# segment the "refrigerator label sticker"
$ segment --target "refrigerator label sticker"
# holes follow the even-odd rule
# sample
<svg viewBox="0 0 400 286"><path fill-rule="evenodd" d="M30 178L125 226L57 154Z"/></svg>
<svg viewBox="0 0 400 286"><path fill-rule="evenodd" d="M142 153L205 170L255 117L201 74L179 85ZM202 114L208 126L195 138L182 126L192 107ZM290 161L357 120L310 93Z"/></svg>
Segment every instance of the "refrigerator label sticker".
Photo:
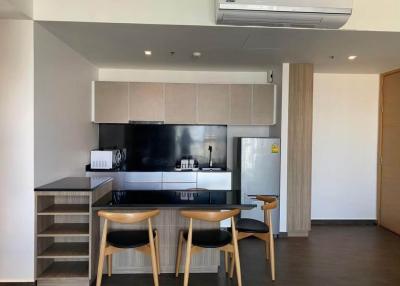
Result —
<svg viewBox="0 0 400 286"><path fill-rule="evenodd" d="M275 144L272 145L272 151L271 149L272 153L279 153L280 151L279 145Z"/></svg>

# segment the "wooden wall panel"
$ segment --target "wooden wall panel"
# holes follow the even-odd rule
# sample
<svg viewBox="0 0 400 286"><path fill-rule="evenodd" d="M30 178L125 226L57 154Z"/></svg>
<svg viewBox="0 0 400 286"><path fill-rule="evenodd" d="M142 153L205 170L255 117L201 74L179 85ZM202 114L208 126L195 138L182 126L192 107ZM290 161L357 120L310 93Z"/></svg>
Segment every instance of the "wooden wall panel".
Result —
<svg viewBox="0 0 400 286"><path fill-rule="evenodd" d="M288 141L288 177L287 194L288 198L287 207L287 228L289 236L307 236L310 230L311 224L311 173L312 151L312 126L313 104L313 65L309 64L291 64L289 74L289 98Z"/></svg>
<svg viewBox="0 0 400 286"><path fill-rule="evenodd" d="M381 106L380 125L380 156L379 161L382 163L378 167L378 210L379 224L384 227L400 235L400 214L399 210L400 198L400 193L399 189L400 181L400 154L398 146L400 145L400 115L399 111L400 107L400 69L381 75L381 97L380 102Z"/></svg>

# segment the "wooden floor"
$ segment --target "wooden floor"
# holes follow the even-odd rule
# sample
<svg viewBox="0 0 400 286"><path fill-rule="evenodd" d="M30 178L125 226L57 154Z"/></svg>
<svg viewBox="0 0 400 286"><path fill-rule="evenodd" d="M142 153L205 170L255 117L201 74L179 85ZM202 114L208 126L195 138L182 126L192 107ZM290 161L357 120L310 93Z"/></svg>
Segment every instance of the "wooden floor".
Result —
<svg viewBox="0 0 400 286"><path fill-rule="evenodd" d="M264 258L264 248L260 241L253 239L247 239L240 242L241 260L244 286L271 285L279 286L324 285L331 286L356 285L370 286L400 285L400 237L374 226L313 226L310 239L282 238L276 242L277 264L277 280L273 283L270 278L269 268ZM140 286L153 285L152 275L114 275L110 278L104 276L103 286L131 285ZM193 286L236 285L236 281L228 279L222 269L219 274L191 274L189 284ZM160 285L168 286L173 285L183 285L182 276L177 280L172 274L163 274L160 278Z"/></svg>

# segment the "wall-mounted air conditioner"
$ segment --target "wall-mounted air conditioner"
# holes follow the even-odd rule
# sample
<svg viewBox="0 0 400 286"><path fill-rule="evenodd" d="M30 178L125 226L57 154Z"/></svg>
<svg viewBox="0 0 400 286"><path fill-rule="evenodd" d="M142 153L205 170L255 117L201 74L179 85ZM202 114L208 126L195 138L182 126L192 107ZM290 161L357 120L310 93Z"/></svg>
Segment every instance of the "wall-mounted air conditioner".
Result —
<svg viewBox="0 0 400 286"><path fill-rule="evenodd" d="M217 24L230 25L260 26L283 27L319 28L324 29L337 29L343 26L348 20L352 13L353 0L216 0L216 18Z"/></svg>

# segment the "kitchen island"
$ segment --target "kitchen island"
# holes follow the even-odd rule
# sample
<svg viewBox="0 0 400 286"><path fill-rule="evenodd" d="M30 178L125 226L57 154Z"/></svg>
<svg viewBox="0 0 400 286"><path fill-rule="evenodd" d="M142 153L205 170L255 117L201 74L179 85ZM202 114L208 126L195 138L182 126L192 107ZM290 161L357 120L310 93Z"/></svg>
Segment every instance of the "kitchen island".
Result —
<svg viewBox="0 0 400 286"><path fill-rule="evenodd" d="M97 215L97 211L106 210L119 212L138 211L145 209L160 209L161 214L153 219L153 226L158 230L160 237L160 261L162 273L174 273L179 230L187 228L189 222L178 213L182 209L252 209L255 205L224 204L224 195L231 190L207 190L201 189L179 190L116 190L112 191L111 184L113 179L104 177L87 178L67 178L45 186L35 189L37 216L37 253L36 264L38 285L90 285L96 275L99 238L103 224ZM141 253L131 250L113 255L113 273L151 273L151 260ZM193 256L191 266L191 272L217 272L220 261L219 252L211 249ZM123 225L111 223L109 229L139 229L146 228L147 224ZM195 221L194 228L204 229L220 227L220 224Z"/></svg>
<svg viewBox="0 0 400 286"><path fill-rule="evenodd" d="M240 209L252 209L256 205L248 205L217 203L213 200L207 199L214 194L222 194L231 190L214 190L189 190L185 191L181 190L136 190L132 191L114 191L108 194L92 205L93 211L105 210L112 211L138 211L146 209L159 209L161 214L152 220L153 227L157 229L160 237L160 263L161 273L174 273L179 230L188 228L188 220L182 217L179 212L183 209L216 210L218 209L223 210L239 208ZM152 271L150 258L139 252L131 251L119 253L113 257L112 263L113 267L113 273L151 273ZM216 273L220 264L220 256L217 250L209 249L193 256L191 266L191 272L196 273ZM229 221L221 222L221 224L198 221L194 221L193 227L196 229L210 229L229 226ZM182 201L173 199L180 196L184 193L191 194L196 197L197 192L206 197L207 204L202 201L198 204L193 200ZM143 229L147 228L146 221L140 224L130 225L122 225L114 223L110 223L109 229ZM149 203L149 198L153 199L155 203ZM104 267L102 272L106 273L106 267ZM183 265L181 265L181 272L183 272Z"/></svg>

